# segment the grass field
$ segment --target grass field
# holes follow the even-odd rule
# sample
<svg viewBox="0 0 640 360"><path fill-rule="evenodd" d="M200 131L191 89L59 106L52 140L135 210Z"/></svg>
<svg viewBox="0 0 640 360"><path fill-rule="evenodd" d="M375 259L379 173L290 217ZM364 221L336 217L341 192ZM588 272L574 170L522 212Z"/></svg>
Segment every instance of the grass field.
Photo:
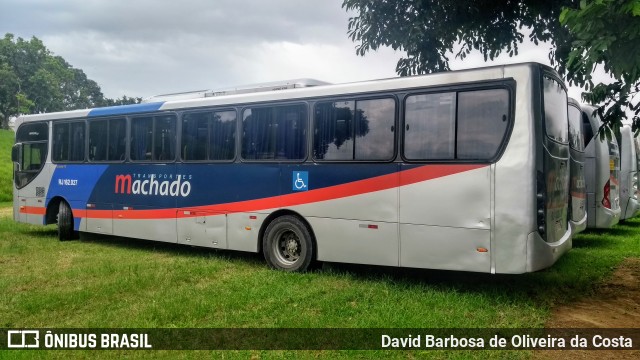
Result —
<svg viewBox="0 0 640 360"><path fill-rule="evenodd" d="M549 308L555 304L566 303L590 294L625 257L640 257L640 219L634 219L607 231L590 232L576 236L573 249L550 269L532 274L512 276L338 265L325 266L323 270L305 274L293 274L269 270L260 256L233 252L215 251L120 238L88 236L79 241L60 242L55 239L55 227L36 227L12 222L8 209L0 213L0 328L62 327L81 328L155 327L200 328L304 327L315 328L451 328L542 327L549 316ZM214 352L218 357L233 358L336 358L367 358L373 356L408 358L430 355L445 358L527 357L529 352L420 352L322 351L288 352L248 351L244 352ZM34 355L62 358L72 356L109 358L123 355L114 351L86 352L23 352L11 351L0 355L9 358L30 358ZM129 351L125 356L135 358L175 358L177 352ZM207 352L193 352L179 355L188 358L212 355Z"/></svg>

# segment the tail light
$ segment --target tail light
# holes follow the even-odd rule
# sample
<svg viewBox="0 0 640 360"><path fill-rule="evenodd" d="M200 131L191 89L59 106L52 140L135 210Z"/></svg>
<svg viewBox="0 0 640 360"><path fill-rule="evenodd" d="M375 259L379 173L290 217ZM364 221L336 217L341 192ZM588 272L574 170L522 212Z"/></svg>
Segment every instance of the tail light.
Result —
<svg viewBox="0 0 640 360"><path fill-rule="evenodd" d="M602 200L602 204L605 208L610 209L611 209L610 194L610 178L605 185L604 188L604 196Z"/></svg>
<svg viewBox="0 0 640 360"><path fill-rule="evenodd" d="M537 219L538 231L543 238L545 237L546 229L546 191L546 182L544 176L542 172L538 172L537 175L537 193L536 191Z"/></svg>
<svg viewBox="0 0 640 360"><path fill-rule="evenodd" d="M633 199L638 199L638 177L637 173L634 173L632 177L632 194Z"/></svg>

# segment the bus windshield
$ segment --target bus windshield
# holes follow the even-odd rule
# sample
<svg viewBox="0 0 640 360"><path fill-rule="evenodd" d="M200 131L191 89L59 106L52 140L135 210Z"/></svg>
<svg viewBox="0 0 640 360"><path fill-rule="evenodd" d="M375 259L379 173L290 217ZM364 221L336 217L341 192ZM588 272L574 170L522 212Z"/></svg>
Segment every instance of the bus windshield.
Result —
<svg viewBox="0 0 640 360"><path fill-rule="evenodd" d="M546 133L548 137L557 142L564 143L568 143L567 114L567 94L562 85L554 79L546 76L543 79L544 103L544 112Z"/></svg>
<svg viewBox="0 0 640 360"><path fill-rule="evenodd" d="M21 188L28 184L39 172L42 168L46 160L48 144L48 125L45 123L34 123L32 124L25 124L19 127L16 134L16 144L14 161L17 167L14 179L17 188Z"/></svg>
<svg viewBox="0 0 640 360"><path fill-rule="evenodd" d="M569 132L570 146L573 150L580 151L580 152L584 151L584 143L582 127L582 123L581 110L573 106L568 107L569 115Z"/></svg>

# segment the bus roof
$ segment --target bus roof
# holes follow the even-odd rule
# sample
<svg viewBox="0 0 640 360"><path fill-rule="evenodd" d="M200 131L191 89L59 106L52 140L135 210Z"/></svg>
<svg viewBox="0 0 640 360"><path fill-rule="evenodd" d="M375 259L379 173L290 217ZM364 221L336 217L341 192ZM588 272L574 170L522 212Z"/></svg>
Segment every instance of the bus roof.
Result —
<svg viewBox="0 0 640 360"><path fill-rule="evenodd" d="M504 70L508 68L526 68L541 67L553 72L553 68L537 63L530 62L516 64L502 65L435 73L431 74L336 84L290 88L277 91L245 92L217 96L147 102L139 104L117 106L49 113L26 115L20 116L16 122L16 126L23 122L63 119L92 118L105 116L122 115L162 111L241 104L247 104L283 100L299 100L340 95L355 95L368 92L381 92L396 89L408 89L457 83L469 83L491 79L500 79L504 77Z"/></svg>

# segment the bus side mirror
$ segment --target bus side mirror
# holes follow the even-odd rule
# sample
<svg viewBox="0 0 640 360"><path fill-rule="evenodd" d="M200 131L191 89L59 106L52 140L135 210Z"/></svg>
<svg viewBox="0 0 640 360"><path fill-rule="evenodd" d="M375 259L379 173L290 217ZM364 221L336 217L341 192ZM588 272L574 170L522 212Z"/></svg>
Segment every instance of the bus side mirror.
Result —
<svg viewBox="0 0 640 360"><path fill-rule="evenodd" d="M19 144L15 144L12 148L11 155L12 162L18 165L19 168L20 166L20 161L22 148L22 144L21 143L17 143Z"/></svg>

